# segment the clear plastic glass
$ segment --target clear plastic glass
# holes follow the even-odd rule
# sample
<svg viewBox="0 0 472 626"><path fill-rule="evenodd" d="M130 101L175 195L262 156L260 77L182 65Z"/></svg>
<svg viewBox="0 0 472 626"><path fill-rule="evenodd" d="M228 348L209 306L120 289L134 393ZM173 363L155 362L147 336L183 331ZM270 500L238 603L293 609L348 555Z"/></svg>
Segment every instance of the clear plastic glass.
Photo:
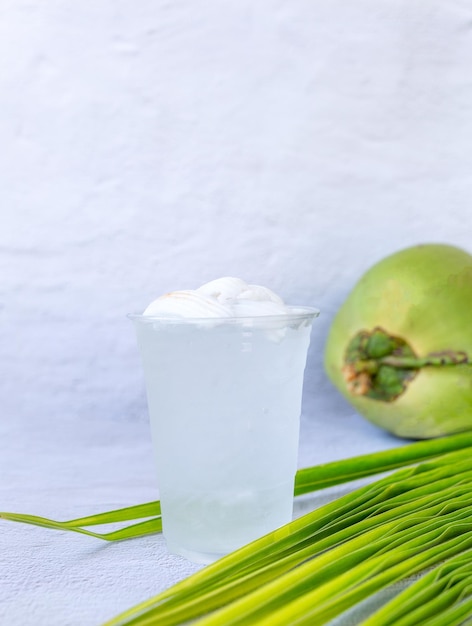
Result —
<svg viewBox="0 0 472 626"><path fill-rule="evenodd" d="M290 521L292 517L294 479L297 466L299 427L303 380L312 322L319 312L315 309L292 307L289 314L267 317L184 319L163 319L139 315L128 316L134 321L143 364L162 511L163 531L169 551L199 563L208 563Z"/></svg>

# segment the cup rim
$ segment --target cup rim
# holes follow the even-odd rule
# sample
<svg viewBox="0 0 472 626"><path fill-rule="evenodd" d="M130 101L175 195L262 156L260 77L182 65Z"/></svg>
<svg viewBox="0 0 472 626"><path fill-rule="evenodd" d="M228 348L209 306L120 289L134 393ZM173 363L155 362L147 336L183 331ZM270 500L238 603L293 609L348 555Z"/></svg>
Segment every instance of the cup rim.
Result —
<svg viewBox="0 0 472 626"><path fill-rule="evenodd" d="M181 325L202 324L241 324L253 322L261 323L266 322L289 322L306 321L314 319L320 315L320 310L314 307L302 306L287 306L287 313L272 315L259 315L239 316L217 317L171 317L148 315L141 313L133 313L127 314L127 318L134 322L145 324L159 323L172 325L177 324Z"/></svg>

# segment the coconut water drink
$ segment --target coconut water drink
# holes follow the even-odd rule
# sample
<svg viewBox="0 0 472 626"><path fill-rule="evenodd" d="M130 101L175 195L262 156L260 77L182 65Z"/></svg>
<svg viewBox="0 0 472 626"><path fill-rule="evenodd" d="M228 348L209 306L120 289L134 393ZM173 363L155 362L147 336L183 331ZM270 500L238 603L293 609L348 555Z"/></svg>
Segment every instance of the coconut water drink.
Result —
<svg viewBox="0 0 472 626"><path fill-rule="evenodd" d="M238 308L235 296L219 303L226 307L229 314L198 317L192 315L170 314L167 300L165 316L156 304L146 315L132 317L135 323L143 364L162 511L163 531L170 552L182 555L196 562L210 562L290 521L292 517L293 490L297 463L299 425L304 371L312 321L317 312L312 309L287 307L277 302L277 307L260 307L270 315L255 315L255 305L247 304Z"/></svg>

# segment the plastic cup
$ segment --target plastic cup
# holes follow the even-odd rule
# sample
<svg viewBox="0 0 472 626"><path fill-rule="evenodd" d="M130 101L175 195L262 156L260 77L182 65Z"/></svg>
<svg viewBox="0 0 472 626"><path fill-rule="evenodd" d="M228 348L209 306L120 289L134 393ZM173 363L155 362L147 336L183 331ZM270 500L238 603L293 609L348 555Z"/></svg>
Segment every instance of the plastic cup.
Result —
<svg viewBox="0 0 472 626"><path fill-rule="evenodd" d="M135 326L143 365L161 504L163 531L169 551L199 563L208 563L290 521L292 517L294 481L297 465L298 445L303 379L312 322L319 312L305 307L292 307L287 314L267 317L184 319L165 319L140 315L130 315Z"/></svg>

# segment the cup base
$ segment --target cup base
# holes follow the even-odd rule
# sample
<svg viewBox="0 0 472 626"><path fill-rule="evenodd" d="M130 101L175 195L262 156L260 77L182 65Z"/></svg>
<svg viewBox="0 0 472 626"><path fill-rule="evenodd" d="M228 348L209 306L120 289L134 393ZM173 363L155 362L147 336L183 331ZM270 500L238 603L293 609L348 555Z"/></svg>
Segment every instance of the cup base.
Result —
<svg viewBox="0 0 472 626"><path fill-rule="evenodd" d="M225 554L197 552L178 546L167 543L167 548L170 554L181 556L194 563L199 564L207 565L216 561L226 555Z"/></svg>

